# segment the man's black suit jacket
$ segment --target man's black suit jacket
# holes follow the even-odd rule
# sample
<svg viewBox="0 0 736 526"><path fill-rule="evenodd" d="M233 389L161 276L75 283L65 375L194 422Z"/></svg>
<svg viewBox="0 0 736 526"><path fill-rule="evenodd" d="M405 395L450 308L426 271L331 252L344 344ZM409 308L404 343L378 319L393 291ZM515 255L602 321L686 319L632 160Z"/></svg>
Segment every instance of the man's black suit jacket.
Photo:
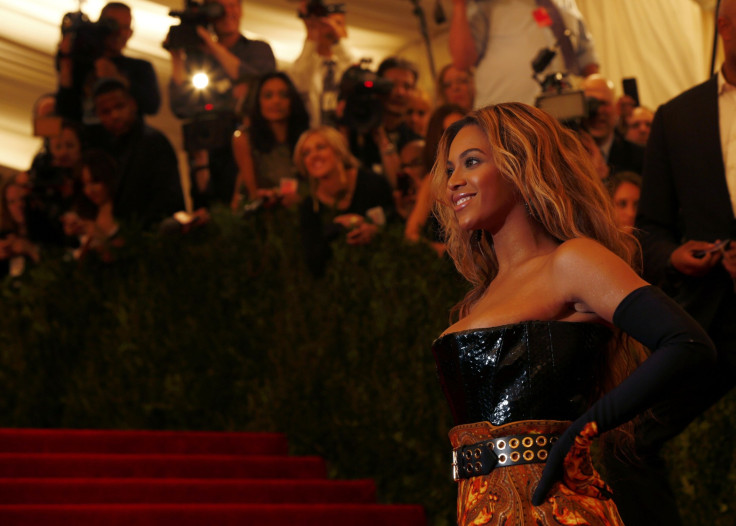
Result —
<svg viewBox="0 0 736 526"><path fill-rule="evenodd" d="M717 76L709 80L686 91L660 107L655 115L645 157L642 192L638 210L637 225L641 230L645 279L669 289L676 298L707 330L720 303L726 295L734 295L734 284L722 265L718 264L704 277L696 278L685 276L670 267L669 258L673 251L686 240L714 241L734 235L734 216L727 186L720 139Z"/></svg>

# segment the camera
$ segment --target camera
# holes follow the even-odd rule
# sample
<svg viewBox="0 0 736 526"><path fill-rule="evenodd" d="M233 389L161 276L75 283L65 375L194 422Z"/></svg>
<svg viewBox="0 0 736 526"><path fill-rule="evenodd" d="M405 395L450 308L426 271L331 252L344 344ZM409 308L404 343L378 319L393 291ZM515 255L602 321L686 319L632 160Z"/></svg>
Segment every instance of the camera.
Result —
<svg viewBox="0 0 736 526"><path fill-rule="evenodd" d="M346 102L341 122L343 124L359 133L365 133L376 129L382 121L383 113L383 98L391 93L394 83L380 77L363 65L369 61L363 59L359 65L352 66L345 71L340 83L340 98Z"/></svg>
<svg viewBox="0 0 736 526"><path fill-rule="evenodd" d="M344 13L344 4L326 4L321 0L309 0L306 5L305 13L299 13L300 18L315 17L323 17L337 13Z"/></svg>
<svg viewBox="0 0 736 526"><path fill-rule="evenodd" d="M542 77L542 74L556 55L556 51L549 48L542 48L532 62L533 76L540 85L542 92L536 99L535 106L547 112L566 126L576 130L580 128L582 121L593 118L604 103L596 98L586 97L583 91L574 89L568 79L568 73L554 72Z"/></svg>
<svg viewBox="0 0 736 526"><path fill-rule="evenodd" d="M169 12L169 16L180 19L180 24L170 27L164 46L167 50L182 49L189 52L200 50L201 40L196 29L199 25L204 27L224 16L224 9L221 4L214 2L202 4L190 0L186 2L185 9L181 11L173 10Z"/></svg>
<svg viewBox="0 0 736 526"><path fill-rule="evenodd" d="M119 30L117 22L113 19L103 18L96 22L91 22L87 16L81 11L67 13L62 17L61 30L63 37L69 34L73 35L73 41L72 48L70 52L71 58L76 61L85 60L92 62L101 57L104 50L105 38Z"/></svg>

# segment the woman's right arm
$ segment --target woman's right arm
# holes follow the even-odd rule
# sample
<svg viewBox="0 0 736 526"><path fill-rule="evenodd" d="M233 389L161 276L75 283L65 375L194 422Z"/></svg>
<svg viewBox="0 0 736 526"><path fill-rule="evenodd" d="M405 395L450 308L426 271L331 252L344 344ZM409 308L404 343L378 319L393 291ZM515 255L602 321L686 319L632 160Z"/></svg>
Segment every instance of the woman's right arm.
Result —
<svg viewBox="0 0 736 526"><path fill-rule="evenodd" d="M407 220L405 230L405 238L411 241L418 241L421 237L421 232L430 214L432 205L431 190L431 177L428 175L422 180L414 207Z"/></svg>
<svg viewBox="0 0 736 526"><path fill-rule="evenodd" d="M256 179L251 147L248 132L237 130L233 136L232 143L233 154L237 164L238 169L233 196L231 203L231 208L235 211L239 208L240 202L240 190L242 186L246 187L249 199L255 199L257 195L258 189Z"/></svg>

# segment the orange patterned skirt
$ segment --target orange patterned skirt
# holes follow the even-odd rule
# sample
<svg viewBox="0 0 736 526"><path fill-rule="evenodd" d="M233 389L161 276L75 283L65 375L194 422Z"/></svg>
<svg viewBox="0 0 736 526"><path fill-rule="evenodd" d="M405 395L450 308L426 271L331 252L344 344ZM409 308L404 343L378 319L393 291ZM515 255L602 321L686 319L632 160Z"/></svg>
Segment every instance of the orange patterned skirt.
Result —
<svg viewBox="0 0 736 526"><path fill-rule="evenodd" d="M608 496L611 492L593 467L590 459L589 448L595 434L593 429L586 428L564 460L564 479L555 483L545 502L539 506L532 506L531 500L545 464L541 463L525 464L497 467L488 474L460 480L458 484L458 525L544 526L549 525L601 525L624 526L615 505ZM453 448L474 444L492 438L524 434L561 434L568 426L570 422L532 420L516 422L497 427L485 422L462 425L452 428L449 434Z"/></svg>

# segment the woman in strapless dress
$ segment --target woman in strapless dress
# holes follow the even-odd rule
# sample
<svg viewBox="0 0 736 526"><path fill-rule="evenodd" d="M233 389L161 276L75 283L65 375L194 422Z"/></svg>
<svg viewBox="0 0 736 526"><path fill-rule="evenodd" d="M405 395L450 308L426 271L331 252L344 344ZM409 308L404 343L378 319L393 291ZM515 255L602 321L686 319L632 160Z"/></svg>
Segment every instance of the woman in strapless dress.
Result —
<svg viewBox="0 0 736 526"><path fill-rule="evenodd" d="M445 230L448 250L461 274L473 285L470 291L452 312L456 320L433 344L440 380L457 424L450 432L453 476L458 483L458 524L548 525L553 524L622 524L610 491L590 462L589 447L595 437L631 421L694 368L716 357L711 341L694 321L658 289L644 282L631 267L637 256L635 239L616 227L611 202L587 154L575 135L542 111L517 102L480 109L448 128L441 142L431 179L437 200L437 214ZM638 347L653 351L648 358L630 351Z"/></svg>

